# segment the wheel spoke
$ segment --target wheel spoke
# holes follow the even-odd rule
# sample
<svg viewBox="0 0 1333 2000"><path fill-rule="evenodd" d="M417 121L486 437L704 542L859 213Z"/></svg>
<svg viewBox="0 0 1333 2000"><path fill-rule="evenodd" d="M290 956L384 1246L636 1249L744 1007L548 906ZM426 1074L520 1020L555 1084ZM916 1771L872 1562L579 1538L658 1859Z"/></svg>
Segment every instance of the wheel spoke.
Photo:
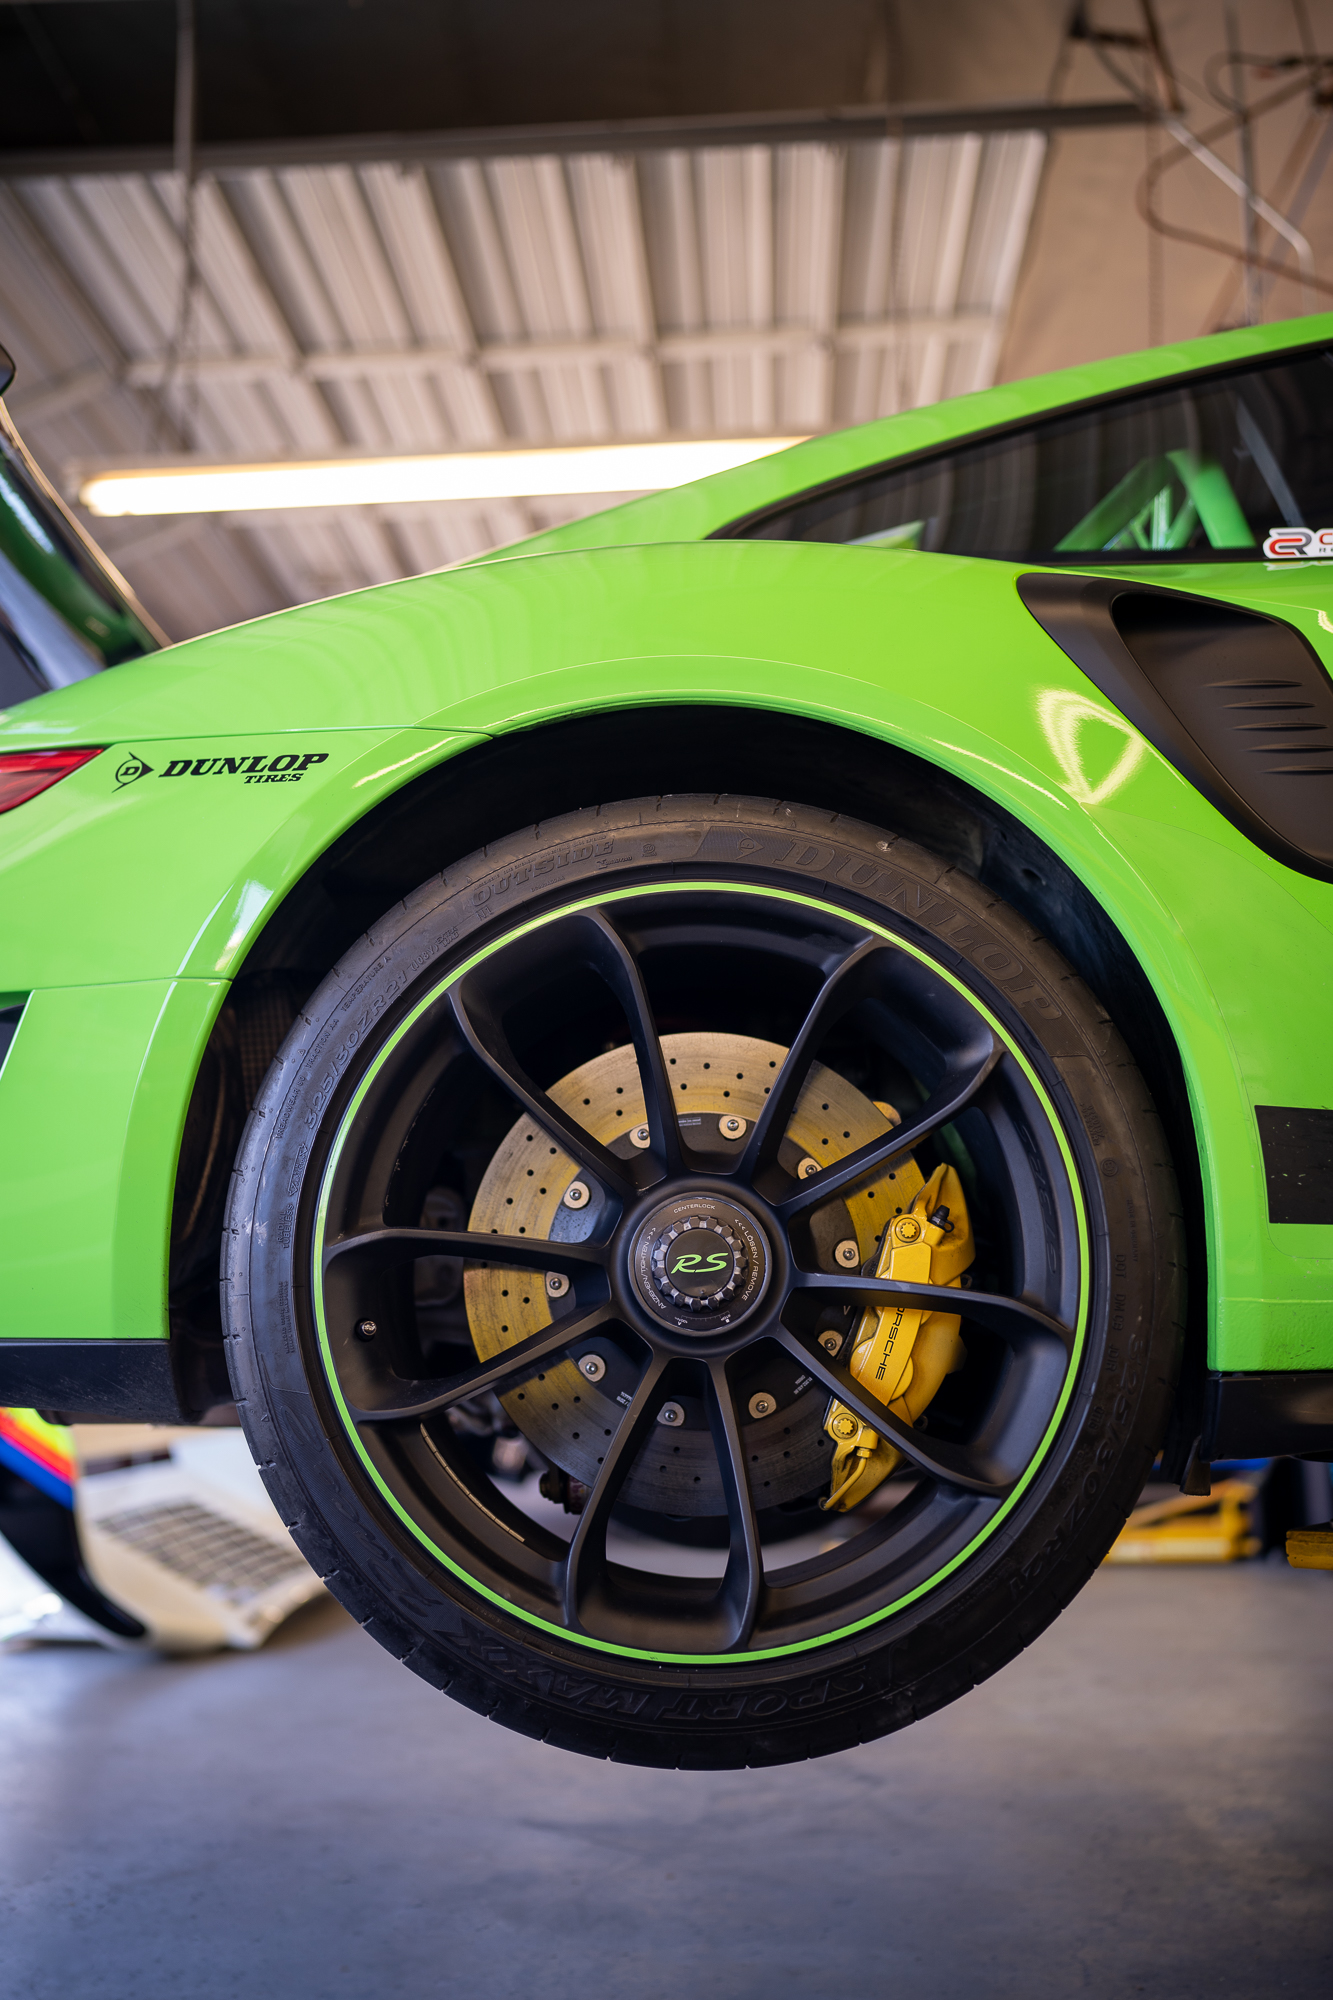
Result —
<svg viewBox="0 0 1333 2000"><path fill-rule="evenodd" d="M627 1164L615 1157L528 1076L511 1047L500 1022L478 984L470 978L452 989L448 997L460 1032L475 1055L541 1127L559 1139L576 1161L626 1200L635 1192Z"/></svg>
<svg viewBox="0 0 1333 2000"><path fill-rule="evenodd" d="M395 1399L384 1404L348 1405L352 1420L359 1423L388 1423L409 1419L419 1419L444 1410L484 1391L495 1390L508 1381L522 1380L533 1374L540 1363L605 1325L614 1316L606 1302L589 1312L560 1320L508 1348L492 1359L447 1378L392 1381Z"/></svg>
<svg viewBox="0 0 1333 2000"><path fill-rule="evenodd" d="M583 1613L592 1599L606 1596L607 1539L612 1510L639 1447L656 1421L668 1359L655 1354L650 1357L629 1405L608 1445L571 1543L564 1567L563 1598L565 1619L573 1628L584 1629Z"/></svg>
<svg viewBox="0 0 1333 2000"><path fill-rule="evenodd" d="M763 1589L762 1551L736 1409L724 1361L716 1361L709 1368L708 1416L727 1504L730 1537L728 1561L718 1594L734 1618L732 1648L742 1648L748 1641L758 1615Z"/></svg>
<svg viewBox="0 0 1333 2000"><path fill-rule="evenodd" d="M1075 1341L1075 1331L1024 1300L998 1295L886 1278L797 1271L791 1275L790 1294L802 1293L834 1303L882 1310L896 1303L914 1309L960 1314L997 1335L1013 1348L1029 1347L1036 1342L1055 1342L1068 1354Z"/></svg>
<svg viewBox="0 0 1333 2000"><path fill-rule="evenodd" d="M475 1587L575 1644L716 1665L791 1645L833 1643L962 1558L1026 1494L1074 1381L1081 1210L1052 1108L1014 1042L919 924L881 928L869 904L836 896L826 915L777 882L761 897L713 880L636 879L619 861L576 895L534 874L536 899L490 917L477 949L401 1036L387 1031L373 1050L329 1168L312 1287L336 1409L353 1447L413 1533L436 1542L442 1520ZM858 1198L891 1219L915 1157L925 1174L962 1144L977 1167L978 1264L952 1285L865 1275L824 1210ZM817 1558L775 1569L777 1525L828 1476L835 1406L880 1440L899 1481ZM748 1265L691 1313L646 1275L653 1255L687 1288L719 1261L677 1241L672 1224L716 1206L715 1226L757 1230ZM848 1326L907 1341L923 1321L915 1390L888 1404ZM566 1500L564 1524L503 1481L525 1450L550 1468L545 1494ZM743 1102L749 1128L685 1118L699 1065L724 1112ZM746 1404L760 1378L800 1410L753 1423ZM527 1440L484 1451L500 1396ZM680 1716L712 1714L703 1678L687 1671ZM722 1549L704 1562L671 1559L652 1536ZM488 1225L472 1227L452 1190L478 1184ZM581 1219L558 1204L575 1176L592 1192ZM867 1101L887 1094L905 1115L892 1131ZM953 1356L929 1347L933 1331L963 1323ZM483 1294L497 1334L469 1340ZM942 1386L927 1362L962 1364Z"/></svg>
<svg viewBox="0 0 1333 2000"><path fill-rule="evenodd" d="M951 1072L922 1107L891 1132L829 1165L802 1183L776 1207L785 1222L883 1172L894 1158L910 1152L934 1131L960 1114L977 1095L1003 1056L1003 1048L991 1037L983 1055L965 1069Z"/></svg>
<svg viewBox="0 0 1333 2000"><path fill-rule="evenodd" d="M791 1044L737 1166L737 1176L750 1185L774 1163L819 1044L838 1020L872 991L877 962L889 948L875 938L863 938L840 957L828 973Z"/></svg>
<svg viewBox="0 0 1333 2000"><path fill-rule="evenodd" d="M838 1366L819 1349L808 1345L786 1327L775 1328L776 1337L796 1359L863 1423L891 1441L921 1471L946 1484L986 1498L1003 1499L1012 1489L1015 1477L968 1447L953 1445L941 1440L928 1440L925 1434L901 1422L888 1408L866 1392L847 1369Z"/></svg>
<svg viewBox="0 0 1333 2000"><path fill-rule="evenodd" d="M610 1256L609 1246L591 1241L566 1243L543 1238L520 1237L491 1232L442 1231L425 1229L383 1228L328 1243L323 1253L326 1273L335 1260L353 1259L354 1263L374 1269L430 1256L465 1258L513 1268L559 1271L574 1277L593 1268L604 1269Z"/></svg>
<svg viewBox="0 0 1333 2000"><path fill-rule="evenodd" d="M679 1174L684 1168L677 1116L657 1026L636 959L621 932L599 911L589 911L579 919L590 941L589 962L600 972L624 1009L630 1029L641 1081L650 1136L650 1153L657 1170L642 1186L667 1174Z"/></svg>

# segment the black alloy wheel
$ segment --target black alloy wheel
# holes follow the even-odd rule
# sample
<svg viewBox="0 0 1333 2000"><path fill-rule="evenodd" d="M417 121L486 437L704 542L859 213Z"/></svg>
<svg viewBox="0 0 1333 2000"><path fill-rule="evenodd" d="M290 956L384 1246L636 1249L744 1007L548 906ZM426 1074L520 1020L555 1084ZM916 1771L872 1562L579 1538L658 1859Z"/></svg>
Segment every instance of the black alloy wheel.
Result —
<svg viewBox="0 0 1333 2000"><path fill-rule="evenodd" d="M577 1748L651 1762L773 1761L881 1733L983 1676L1038 1631L1106 1550L1151 1463L1178 1341L1178 1259L1171 1173L1142 1086L1092 998L1010 910L907 843L800 808L671 799L603 808L478 856L400 907L325 983L279 1056L249 1126L233 1189L226 1268L230 1356L245 1423L286 1518L339 1596L418 1671L489 1713ZM893 1413L847 1365L858 1330L884 1313L955 1314L962 1354L914 1424ZM875 1275L882 1235L934 1169L950 1166L964 1189L976 1246L965 1289ZM860 1509L825 1514L832 1450L824 1419L837 1403L899 1451L898 1469ZM1043 1557L1074 1480L1076 1527ZM711 1540L716 1553L682 1562L680 1544Z"/></svg>

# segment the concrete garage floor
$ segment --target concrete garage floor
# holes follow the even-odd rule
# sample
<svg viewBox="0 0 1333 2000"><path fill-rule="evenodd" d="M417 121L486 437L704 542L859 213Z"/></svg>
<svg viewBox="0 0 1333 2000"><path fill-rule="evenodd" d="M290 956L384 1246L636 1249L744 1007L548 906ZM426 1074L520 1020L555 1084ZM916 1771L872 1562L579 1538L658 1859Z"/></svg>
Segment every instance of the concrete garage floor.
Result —
<svg viewBox="0 0 1333 2000"><path fill-rule="evenodd" d="M324 1996L466 1995L468 2000L981 2000L1076 1995L1328 1999L1333 1990L1333 1576L1291 1571L1277 1558L1229 1570L1103 1571L1035 1649L965 1700L900 1736L811 1765L700 1777L607 1766L531 1744L466 1713L406 1674L327 1602L299 1615L263 1654L173 1662L57 1648L0 1654L0 1980L6 2000L324 2000Z"/></svg>

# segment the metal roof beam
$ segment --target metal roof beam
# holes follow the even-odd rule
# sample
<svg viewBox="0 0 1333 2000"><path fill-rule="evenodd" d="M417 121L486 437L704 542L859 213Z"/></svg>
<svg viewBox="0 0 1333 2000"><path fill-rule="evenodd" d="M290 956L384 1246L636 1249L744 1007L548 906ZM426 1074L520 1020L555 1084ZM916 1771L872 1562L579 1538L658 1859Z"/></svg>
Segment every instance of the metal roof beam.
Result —
<svg viewBox="0 0 1333 2000"><path fill-rule="evenodd" d="M463 128L425 133L357 134L272 141L201 144L196 149L196 171L219 173L301 166L518 157L522 155L625 154L680 149L808 143L841 145L878 140L1026 131L1075 131L1139 125L1157 120L1157 113L1131 99L1053 104L1042 100L970 105L883 105L824 111L651 118L541 126ZM174 163L171 147L87 147L0 152L0 179L47 175L170 172Z"/></svg>
<svg viewBox="0 0 1333 2000"><path fill-rule="evenodd" d="M100 365L91 365L54 378L27 389L18 386L6 397L6 407L16 422L29 423L61 415L90 401L112 385L116 378ZM159 367L155 380L161 377L163 370Z"/></svg>
<svg viewBox="0 0 1333 2000"><path fill-rule="evenodd" d="M628 337L590 335L584 339L482 342L472 351L449 346L328 350L298 356L257 352L193 356L173 369L167 356L139 357L114 374L94 366L10 396L13 414L28 421L62 412L90 400L118 384L139 389L158 388L167 377L213 383L253 383L277 379L322 382L385 376L422 377L443 369L474 368L488 374L549 367L601 365L639 359L664 364L714 359L789 356L810 352L882 352L923 343L990 338L997 329L997 316L986 312L962 311L952 314L920 315L865 322L853 321L828 329L804 326L719 328L661 335L647 342Z"/></svg>
<svg viewBox="0 0 1333 2000"><path fill-rule="evenodd" d="M778 355L827 344L850 350L880 349L914 341L985 336L991 330L994 316L983 311L953 314L911 316L875 322L849 322L827 330L808 326L713 328L659 335L645 342L629 336L591 334L576 338L482 342L472 352L449 346L409 348L364 348L317 351L291 361L279 354L246 353L193 357L181 369L211 379L251 380L289 372L311 380L355 379L370 374L427 375L442 366L477 366L491 373L531 368L599 364L639 357L670 362L756 354ZM166 358L151 357L130 362L124 378L134 387L156 384L167 366Z"/></svg>

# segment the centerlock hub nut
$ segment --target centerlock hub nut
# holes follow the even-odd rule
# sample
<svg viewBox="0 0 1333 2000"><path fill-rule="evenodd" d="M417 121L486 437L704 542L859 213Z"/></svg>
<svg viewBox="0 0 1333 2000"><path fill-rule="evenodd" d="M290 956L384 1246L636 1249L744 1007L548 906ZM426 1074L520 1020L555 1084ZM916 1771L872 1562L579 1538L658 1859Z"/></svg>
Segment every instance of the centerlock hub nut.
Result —
<svg viewBox="0 0 1333 2000"><path fill-rule="evenodd" d="M637 1295L655 1318L681 1333L707 1336L731 1326L750 1313L766 1291L770 1268L769 1247L755 1220L740 1205L718 1194L669 1198L654 1208L637 1230L631 1250L631 1272Z"/></svg>
<svg viewBox="0 0 1333 2000"><path fill-rule="evenodd" d="M735 1296L747 1276L749 1260L747 1250L727 1221L711 1214L674 1221L654 1241L651 1256L652 1277L658 1291L679 1308L694 1314L714 1310Z"/></svg>

